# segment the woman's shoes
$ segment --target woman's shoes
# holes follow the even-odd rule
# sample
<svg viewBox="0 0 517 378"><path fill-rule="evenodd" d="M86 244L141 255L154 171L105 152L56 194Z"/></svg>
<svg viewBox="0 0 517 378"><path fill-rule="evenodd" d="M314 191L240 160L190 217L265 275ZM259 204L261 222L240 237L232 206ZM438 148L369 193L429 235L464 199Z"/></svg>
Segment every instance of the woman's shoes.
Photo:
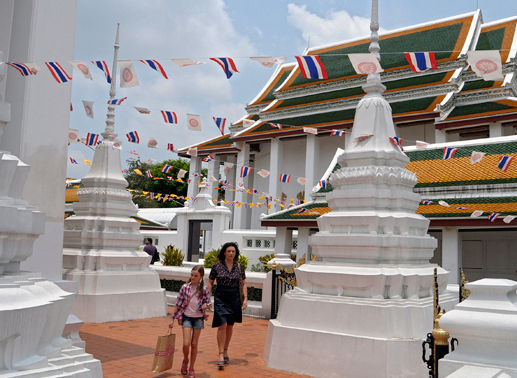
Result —
<svg viewBox="0 0 517 378"><path fill-rule="evenodd" d="M188 361L189 360L183 360L183 361L180 372L181 372L182 375L187 375Z"/></svg>
<svg viewBox="0 0 517 378"><path fill-rule="evenodd" d="M219 361L218 360L217 365L219 369L220 370L224 370L224 366L225 362L223 359L223 361Z"/></svg>
<svg viewBox="0 0 517 378"><path fill-rule="evenodd" d="M188 376L188 378L195 378L195 376L194 369L189 369Z"/></svg>
<svg viewBox="0 0 517 378"><path fill-rule="evenodd" d="M229 364L230 361L228 356L224 356L224 362L225 364ZM226 352L227 350L228 349L223 350Z"/></svg>

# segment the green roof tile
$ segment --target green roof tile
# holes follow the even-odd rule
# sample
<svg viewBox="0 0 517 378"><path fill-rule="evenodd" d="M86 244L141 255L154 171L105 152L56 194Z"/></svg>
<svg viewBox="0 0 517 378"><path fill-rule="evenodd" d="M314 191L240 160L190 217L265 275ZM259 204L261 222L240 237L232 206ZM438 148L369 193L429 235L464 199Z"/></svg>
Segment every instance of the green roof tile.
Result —
<svg viewBox="0 0 517 378"><path fill-rule="evenodd" d="M478 41L476 46L476 50L500 50L502 46L506 27L502 27L499 29L497 29L480 33Z"/></svg>
<svg viewBox="0 0 517 378"><path fill-rule="evenodd" d="M323 214L305 215L306 214L294 215L302 208L306 208L310 214L310 210L319 209L321 208L328 209L328 203L311 203L313 204L308 204L298 208L284 212L273 214L263 220L292 220L296 221L303 220L309 220L316 219Z"/></svg>
<svg viewBox="0 0 517 378"><path fill-rule="evenodd" d="M487 102L487 103L467 105L465 106L458 106L449 114L447 118L451 118L465 116L473 114L486 113L496 111L507 110L511 109L517 111L517 101L515 106L510 106L496 102Z"/></svg>

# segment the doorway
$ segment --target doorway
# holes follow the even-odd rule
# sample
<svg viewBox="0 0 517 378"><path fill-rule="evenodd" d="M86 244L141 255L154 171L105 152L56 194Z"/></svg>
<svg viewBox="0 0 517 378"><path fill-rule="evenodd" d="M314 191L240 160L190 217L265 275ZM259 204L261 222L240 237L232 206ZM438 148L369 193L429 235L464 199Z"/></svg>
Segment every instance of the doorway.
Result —
<svg viewBox="0 0 517 378"><path fill-rule="evenodd" d="M212 220L189 220L188 248L187 255L187 261L194 262L198 262L200 255L200 250L204 252L205 247L207 243L206 237L208 232L212 230ZM204 238L202 243L200 243L201 235L201 231L203 231Z"/></svg>

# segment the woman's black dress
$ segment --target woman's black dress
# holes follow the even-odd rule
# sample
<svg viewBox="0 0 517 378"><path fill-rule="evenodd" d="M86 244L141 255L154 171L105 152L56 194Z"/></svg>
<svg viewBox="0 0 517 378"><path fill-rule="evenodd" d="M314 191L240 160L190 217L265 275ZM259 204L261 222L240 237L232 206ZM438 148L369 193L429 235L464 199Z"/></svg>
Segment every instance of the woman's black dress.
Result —
<svg viewBox="0 0 517 378"><path fill-rule="evenodd" d="M233 325L242 322L242 309L239 294L239 268L238 263L234 261L232 268L230 273L225 262L218 262L214 264L209 275L209 279L216 280L216 288L214 306L214 314L212 328L218 327L224 324ZM246 279L245 270L241 265L241 276L244 281Z"/></svg>

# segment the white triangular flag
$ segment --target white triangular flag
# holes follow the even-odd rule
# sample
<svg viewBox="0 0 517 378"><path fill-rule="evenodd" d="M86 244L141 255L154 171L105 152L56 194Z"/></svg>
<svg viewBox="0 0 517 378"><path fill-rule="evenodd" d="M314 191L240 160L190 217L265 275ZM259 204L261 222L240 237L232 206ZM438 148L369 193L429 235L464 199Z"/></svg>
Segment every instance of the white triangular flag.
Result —
<svg viewBox="0 0 517 378"><path fill-rule="evenodd" d="M192 147L188 149L187 153L188 155L196 157L198 153L197 148L198 147Z"/></svg>
<svg viewBox="0 0 517 378"><path fill-rule="evenodd" d="M307 179L303 177L299 177L298 179L297 177L297 181L296 179L297 183L298 183L303 186L305 186L305 185L308 181Z"/></svg>
<svg viewBox="0 0 517 378"><path fill-rule="evenodd" d="M239 188L244 189L244 183L243 182L239 182L238 185Z"/></svg>
<svg viewBox="0 0 517 378"><path fill-rule="evenodd" d="M284 56L279 56L281 57L276 57L275 60L274 58L275 64L280 65L285 62L285 60L288 58Z"/></svg>
<svg viewBox="0 0 517 378"><path fill-rule="evenodd" d="M35 75L41 70L39 66L35 63L31 62L29 63L24 63L31 71L33 74L34 75Z"/></svg>
<svg viewBox="0 0 517 378"><path fill-rule="evenodd" d="M147 147L152 148L158 148L158 143L154 137L151 137L148 142Z"/></svg>
<svg viewBox="0 0 517 378"><path fill-rule="evenodd" d="M196 61L194 61L190 59L172 59L172 61L180 67L183 67L193 65L197 65L206 64L206 62Z"/></svg>
<svg viewBox="0 0 517 378"><path fill-rule="evenodd" d="M144 114L150 114L151 111L149 109L141 107L138 107L134 106L134 107L139 113Z"/></svg>
<svg viewBox="0 0 517 378"><path fill-rule="evenodd" d="M209 180L207 181L212 182L218 181L217 180L214 176L210 176Z"/></svg>
<svg viewBox="0 0 517 378"><path fill-rule="evenodd" d="M233 163L225 162L224 163L224 173L226 178L229 174L234 165Z"/></svg>
<svg viewBox="0 0 517 378"><path fill-rule="evenodd" d="M316 128L304 127L303 128L303 132L305 133L317 135L318 133Z"/></svg>
<svg viewBox="0 0 517 378"><path fill-rule="evenodd" d="M481 161L483 158L485 154L484 152L472 151L472 154L470 160L471 163L474 164Z"/></svg>
<svg viewBox="0 0 517 378"><path fill-rule="evenodd" d="M72 65L79 71L83 74L86 79L88 79L93 80L88 65L83 61L70 61L68 62Z"/></svg>
<svg viewBox="0 0 517 378"><path fill-rule="evenodd" d="M372 74L382 72L384 71L375 55L371 53L366 54L347 54L357 74L362 75Z"/></svg>
<svg viewBox="0 0 517 378"><path fill-rule="evenodd" d="M258 62L265 67L271 68L275 64L275 60L273 57L269 56L265 57L250 57L250 59Z"/></svg>
<svg viewBox="0 0 517 378"><path fill-rule="evenodd" d="M416 144L417 149L420 149L425 150L429 144L429 143L422 141L418 141L417 139Z"/></svg>
<svg viewBox="0 0 517 378"><path fill-rule="evenodd" d="M479 210L475 210L471 215L471 217L478 217L482 215L483 213L483 211Z"/></svg>
<svg viewBox="0 0 517 378"><path fill-rule="evenodd" d="M87 101L83 100L83 105L87 116L91 118L92 119L94 119L93 106L94 102L92 101Z"/></svg>
<svg viewBox="0 0 517 378"><path fill-rule="evenodd" d="M361 134L359 137L355 138L355 142L358 143L367 139L373 136L372 134Z"/></svg>
<svg viewBox="0 0 517 378"><path fill-rule="evenodd" d="M450 205L446 202L442 200L438 201L439 205L446 207L450 207Z"/></svg>
<svg viewBox="0 0 517 378"><path fill-rule="evenodd" d="M264 169L262 169L258 171L257 174L263 178L265 178L269 176L270 173L271 172Z"/></svg>
<svg viewBox="0 0 517 378"><path fill-rule="evenodd" d="M184 178L186 173L188 172L186 170L180 169L177 176L179 178Z"/></svg>
<svg viewBox="0 0 517 378"><path fill-rule="evenodd" d="M132 87L139 86L139 84L135 70L133 64L131 60L120 60L116 62L120 68L120 88L128 88Z"/></svg>
<svg viewBox="0 0 517 378"><path fill-rule="evenodd" d="M201 131L201 129L200 116L198 115L187 114L187 119L188 129L194 131Z"/></svg>
<svg viewBox="0 0 517 378"><path fill-rule="evenodd" d="M255 122L254 120L244 119L243 122L243 127L246 128L247 128L253 125Z"/></svg>
<svg viewBox="0 0 517 378"><path fill-rule="evenodd" d="M78 142L78 138L79 130L71 129L69 127L68 143L76 143Z"/></svg>
<svg viewBox="0 0 517 378"><path fill-rule="evenodd" d="M467 51L468 61L472 69L476 74L477 76L482 78L486 81L503 81L504 77L502 73L502 66L500 52L497 50L481 50L477 51Z"/></svg>
<svg viewBox="0 0 517 378"><path fill-rule="evenodd" d="M504 218L503 219L504 222L508 224L513 221L516 217L516 216L509 215Z"/></svg>

